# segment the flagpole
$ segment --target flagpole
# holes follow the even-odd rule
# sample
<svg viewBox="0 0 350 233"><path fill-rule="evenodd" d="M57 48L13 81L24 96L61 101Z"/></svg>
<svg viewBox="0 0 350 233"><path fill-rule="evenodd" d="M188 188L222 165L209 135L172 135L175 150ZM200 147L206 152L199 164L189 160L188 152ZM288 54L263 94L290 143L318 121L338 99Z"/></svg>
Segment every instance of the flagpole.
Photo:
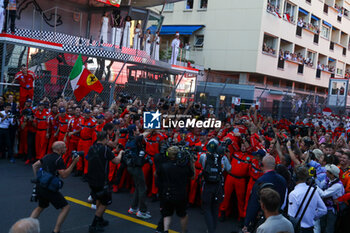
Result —
<svg viewBox="0 0 350 233"><path fill-rule="evenodd" d="M67 87L69 80L70 80L69 77L68 77L64 88L62 92L61 96L64 97L64 93Z"/></svg>

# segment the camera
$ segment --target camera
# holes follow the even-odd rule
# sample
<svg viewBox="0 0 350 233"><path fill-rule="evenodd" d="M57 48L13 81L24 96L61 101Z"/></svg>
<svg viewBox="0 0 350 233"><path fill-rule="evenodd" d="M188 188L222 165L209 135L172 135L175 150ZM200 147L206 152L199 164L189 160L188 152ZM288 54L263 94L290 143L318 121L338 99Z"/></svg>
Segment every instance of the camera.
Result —
<svg viewBox="0 0 350 233"><path fill-rule="evenodd" d="M133 121L137 121L140 120L140 115L138 114L131 114L130 117Z"/></svg>
<svg viewBox="0 0 350 233"><path fill-rule="evenodd" d="M121 129L119 130L120 134L127 134L128 133L128 129L126 128Z"/></svg>
<svg viewBox="0 0 350 233"><path fill-rule="evenodd" d="M72 159L76 159L75 158L80 156L81 157L85 156L84 155L84 151L77 151L73 150L71 156L72 154Z"/></svg>
<svg viewBox="0 0 350 233"><path fill-rule="evenodd" d="M38 201L37 194L37 188L38 180L36 179L31 179L31 183L33 183L33 187L31 196L30 201L31 202L36 202Z"/></svg>

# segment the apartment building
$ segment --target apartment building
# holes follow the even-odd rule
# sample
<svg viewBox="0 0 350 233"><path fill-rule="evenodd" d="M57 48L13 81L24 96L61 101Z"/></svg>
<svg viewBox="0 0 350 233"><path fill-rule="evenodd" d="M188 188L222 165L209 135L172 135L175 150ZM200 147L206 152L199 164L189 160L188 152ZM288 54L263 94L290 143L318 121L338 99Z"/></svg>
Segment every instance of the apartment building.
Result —
<svg viewBox="0 0 350 233"><path fill-rule="evenodd" d="M272 100L281 100L287 93L291 96L320 96L313 101L319 101L328 94L329 78L347 78L350 74L350 48L349 44L350 24L350 0L248 0L244 1L236 0L187 0L185 1L166 5L163 14L165 18L163 25L165 29L170 26L179 26L180 32L184 26L200 26L200 29L182 37L183 41L190 44L189 60L193 60L198 65L203 65L205 70L204 81L234 84L255 85L254 99L265 98L267 105L276 105ZM163 47L167 40L172 38L164 36Z"/></svg>

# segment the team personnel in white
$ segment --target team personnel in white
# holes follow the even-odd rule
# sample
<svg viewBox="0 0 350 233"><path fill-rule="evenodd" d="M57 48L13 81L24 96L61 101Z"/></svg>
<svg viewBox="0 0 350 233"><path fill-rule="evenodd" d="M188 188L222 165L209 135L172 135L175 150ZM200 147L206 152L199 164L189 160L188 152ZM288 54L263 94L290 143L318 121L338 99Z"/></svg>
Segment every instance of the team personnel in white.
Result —
<svg viewBox="0 0 350 233"><path fill-rule="evenodd" d="M296 170L296 174L297 184L294 190L290 193L288 198L289 202L288 212L288 216L300 218L304 210L309 199L311 198L311 200L302 219L300 224L301 228L301 233L310 233L314 232L314 221L319 219L323 216L327 214L327 209L325 205L317 191L312 195L314 187L310 189L310 190L301 208L300 206L306 194L309 187L306 182L309 178L309 173L307 167L298 167ZM300 209L298 216L296 215L300 207Z"/></svg>

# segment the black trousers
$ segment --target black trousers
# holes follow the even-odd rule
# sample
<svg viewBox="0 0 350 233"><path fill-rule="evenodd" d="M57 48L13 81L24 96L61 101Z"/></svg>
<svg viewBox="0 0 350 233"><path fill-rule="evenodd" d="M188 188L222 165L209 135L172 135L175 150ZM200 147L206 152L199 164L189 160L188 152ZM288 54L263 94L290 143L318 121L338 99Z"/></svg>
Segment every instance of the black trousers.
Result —
<svg viewBox="0 0 350 233"><path fill-rule="evenodd" d="M27 140L28 146L28 150L27 159L31 160L34 159L35 159L36 155L35 148L35 135L37 135L33 132L28 131Z"/></svg>
<svg viewBox="0 0 350 233"><path fill-rule="evenodd" d="M127 167L125 163L121 163L119 169L117 170L115 178L113 182L115 185L119 185L124 171Z"/></svg>
<svg viewBox="0 0 350 233"><path fill-rule="evenodd" d="M7 23L8 17L10 22L11 20L10 28L11 32L15 32L15 26L16 14L16 10L6 10L4 26L3 27L3 31L6 31L7 29L7 25L8 21Z"/></svg>
<svg viewBox="0 0 350 233"><path fill-rule="evenodd" d="M15 140L16 134L18 128L17 123L14 125L10 125L9 130L10 142L12 150L14 147Z"/></svg>
<svg viewBox="0 0 350 233"><path fill-rule="evenodd" d="M13 158L13 147L11 147L11 145L9 129L4 129L0 128L0 151L3 152L3 157L5 157L4 154L5 151L7 150L8 153L7 158Z"/></svg>
<svg viewBox="0 0 350 233"><path fill-rule="evenodd" d="M215 184L206 184L205 182L202 194L202 207L204 214L206 224L208 229L208 233L215 233L217 225L218 219L219 208L221 203L223 200L223 193L224 193L222 184L221 183Z"/></svg>
<svg viewBox="0 0 350 233"><path fill-rule="evenodd" d="M313 227L309 227L311 228L302 228L300 229L300 233L313 233L314 231Z"/></svg>

